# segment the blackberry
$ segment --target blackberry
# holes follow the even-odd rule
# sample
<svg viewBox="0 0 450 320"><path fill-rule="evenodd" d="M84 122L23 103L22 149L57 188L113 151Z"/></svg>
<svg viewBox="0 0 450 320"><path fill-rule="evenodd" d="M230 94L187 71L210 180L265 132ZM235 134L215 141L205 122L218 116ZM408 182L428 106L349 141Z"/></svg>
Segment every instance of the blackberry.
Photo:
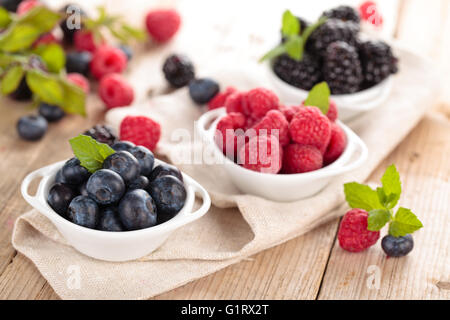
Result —
<svg viewBox="0 0 450 320"><path fill-rule="evenodd" d="M329 18L336 19L344 21L348 21L353 22L357 24L360 24L360 16L357 10L352 7L343 5L342 5L335 8L323 12L322 16Z"/></svg>
<svg viewBox="0 0 450 320"><path fill-rule="evenodd" d="M338 41L342 41L347 43L351 45L355 45L358 31L359 31L358 25L353 22L347 22L336 19L329 19L316 29L311 35L307 42L307 50L312 52L321 56L325 56L327 47L332 43Z"/></svg>
<svg viewBox="0 0 450 320"><path fill-rule="evenodd" d="M165 61L163 67L163 72L167 80L172 86L176 88L180 88L188 84L195 76L195 72L194 67L191 61L186 56L182 55L173 54L168 57Z"/></svg>
<svg viewBox="0 0 450 320"><path fill-rule="evenodd" d="M364 77L365 85L369 87L380 83L390 75L398 72L398 60L394 55L390 46L382 41L368 41L359 43L359 53Z"/></svg>
<svg viewBox="0 0 450 320"><path fill-rule="evenodd" d="M93 138L98 141L98 142L107 144L111 146L115 144L116 143L118 139L116 135L113 132L112 128L106 125L95 125L94 127L86 131L84 134Z"/></svg>
<svg viewBox="0 0 450 320"><path fill-rule="evenodd" d="M305 90L310 90L316 83L320 82L321 78L322 78L320 61L312 55L305 53L301 61L297 61L293 59L286 54L284 54L276 58L273 65L273 70L278 77L289 84Z"/></svg>
<svg viewBox="0 0 450 320"><path fill-rule="evenodd" d="M26 101L31 100L32 96L32 93L26 81L25 77L20 81L19 85L15 91L10 94L10 96L13 100L20 101Z"/></svg>
<svg viewBox="0 0 450 320"><path fill-rule="evenodd" d="M332 94L346 94L353 93L359 90L361 83L363 79L361 66L356 48L342 41L332 43L327 49L326 54L324 59L323 74L325 80L329 86Z"/></svg>

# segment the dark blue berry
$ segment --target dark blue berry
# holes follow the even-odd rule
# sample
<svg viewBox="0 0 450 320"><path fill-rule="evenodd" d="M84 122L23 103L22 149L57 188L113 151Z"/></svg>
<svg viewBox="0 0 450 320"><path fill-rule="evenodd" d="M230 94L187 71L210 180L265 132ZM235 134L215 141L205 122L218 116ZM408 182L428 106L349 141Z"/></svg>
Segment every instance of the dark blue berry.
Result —
<svg viewBox="0 0 450 320"><path fill-rule="evenodd" d="M193 101L198 104L206 104L220 91L219 84L215 81L211 79L205 78L203 79L198 79L192 80L189 84L189 93Z"/></svg>
<svg viewBox="0 0 450 320"><path fill-rule="evenodd" d="M124 193L126 188L123 180L120 175L113 171L105 169L102 169L95 172L89 179L87 183L86 188L89 196L93 199L99 204L103 205L107 205L112 204L118 202Z"/></svg>
<svg viewBox="0 0 450 320"><path fill-rule="evenodd" d="M76 158L72 158L66 162L62 168L62 176L65 182L72 185L79 185L86 181L89 178L90 174L88 170L80 165L80 161Z"/></svg>
<svg viewBox="0 0 450 320"><path fill-rule="evenodd" d="M130 46L129 46L125 44L121 44L120 46L119 44L119 48L126 56L128 61L130 61L131 60L133 56L133 52Z"/></svg>
<svg viewBox="0 0 450 320"><path fill-rule="evenodd" d="M112 145L112 149L113 149L116 151L129 151L136 146L132 142L126 141L120 141L118 142L117 142Z"/></svg>
<svg viewBox="0 0 450 320"><path fill-rule="evenodd" d="M120 220L117 207L113 206L109 206L102 209L100 213L100 220L97 227L99 230L117 232L124 231L124 229Z"/></svg>
<svg viewBox="0 0 450 320"><path fill-rule="evenodd" d="M17 101L26 101L31 100L32 96L32 93L24 77L19 84L19 85L16 90L12 93L10 95L11 98Z"/></svg>
<svg viewBox="0 0 450 320"><path fill-rule="evenodd" d="M129 182L128 188L129 190L138 189L146 189L149 183L149 181L147 177L145 176L139 176L138 178L130 183Z"/></svg>
<svg viewBox="0 0 450 320"><path fill-rule="evenodd" d="M92 59L92 57L91 53L83 51L84 52L71 52L67 53L66 58L66 69L68 73L79 73L87 77L89 74L89 66Z"/></svg>
<svg viewBox="0 0 450 320"><path fill-rule="evenodd" d="M129 151L138 161L141 169L140 174L145 176L149 175L152 171L154 163L154 156L152 152L148 149L142 146L138 146L133 148Z"/></svg>
<svg viewBox="0 0 450 320"><path fill-rule="evenodd" d="M144 190L140 189L136 189L126 193L121 200L119 206L119 214L121 222L127 230L138 230L154 226L157 221L157 208L151 196Z"/></svg>
<svg viewBox="0 0 450 320"><path fill-rule="evenodd" d="M99 218L99 208L96 202L90 198L85 196L76 196L72 201L69 206L67 215L69 220L78 225L83 226L89 228L95 228L98 222Z"/></svg>
<svg viewBox="0 0 450 320"><path fill-rule="evenodd" d="M381 244L383 249L387 256L392 257L399 257L406 256L410 252L411 252L414 246L414 242L412 236L409 234L403 237L394 237L390 235L385 236L382 240Z"/></svg>
<svg viewBox="0 0 450 320"><path fill-rule="evenodd" d="M65 114L65 113L59 106L51 105L50 105L46 103L41 103L39 107L39 114L43 117L48 121L51 122L55 122L63 118Z"/></svg>
<svg viewBox="0 0 450 320"><path fill-rule="evenodd" d="M47 201L50 207L61 216L65 216L70 203L77 195L71 187L64 184L58 183L53 185L49 191L48 198L47 196Z"/></svg>
<svg viewBox="0 0 450 320"><path fill-rule="evenodd" d="M36 141L41 139L47 131L48 125L47 121L44 117L36 115L31 115L29 116L24 116L19 119L17 126L18 133L20 137L26 140L32 141Z"/></svg>
<svg viewBox="0 0 450 320"><path fill-rule="evenodd" d="M194 67L192 63L188 57L184 55L172 54L165 61L163 65L163 72L166 79L170 85L176 88L180 88L187 85L195 76L195 71Z"/></svg>
<svg viewBox="0 0 450 320"><path fill-rule="evenodd" d="M140 173L140 168L138 160L130 153L126 151L120 151L111 155L106 158L103 164L103 168L111 170L117 173L121 176L125 183L129 183L133 181L139 177Z"/></svg>
<svg viewBox="0 0 450 320"><path fill-rule="evenodd" d="M153 170L149 176L149 180L152 181L160 177L168 175L173 176L177 178L181 181L183 181L183 178L180 170L174 166L167 164L161 164L157 166L153 169Z"/></svg>
<svg viewBox="0 0 450 320"><path fill-rule="evenodd" d="M79 194L86 196L88 196L87 187L87 181L83 183L79 186L78 190L79 192Z"/></svg>
<svg viewBox="0 0 450 320"><path fill-rule="evenodd" d="M67 183L62 174L62 169L61 169L56 173L55 180L55 184L58 183L60 183L67 184Z"/></svg>
<svg viewBox="0 0 450 320"><path fill-rule="evenodd" d="M172 176L162 176L151 182L147 190L154 200L156 204L158 212L158 223L162 223L169 220L175 216L184 206L187 194L184 186L182 182L178 179Z"/></svg>

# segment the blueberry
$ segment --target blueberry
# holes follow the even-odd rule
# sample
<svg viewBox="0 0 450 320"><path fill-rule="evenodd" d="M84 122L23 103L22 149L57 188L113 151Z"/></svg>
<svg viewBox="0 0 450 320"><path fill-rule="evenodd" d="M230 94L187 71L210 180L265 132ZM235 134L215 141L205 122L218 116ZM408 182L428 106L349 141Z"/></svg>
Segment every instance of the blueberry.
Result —
<svg viewBox="0 0 450 320"><path fill-rule="evenodd" d="M62 168L62 176L66 183L73 185L77 185L81 184L87 180L89 178L90 174L88 170L80 165L80 161L76 158L72 158L66 162Z"/></svg>
<svg viewBox="0 0 450 320"><path fill-rule="evenodd" d="M87 77L89 74L89 66L92 59L92 54L88 52L71 52L67 53L66 58L66 69L68 73L79 73Z"/></svg>
<svg viewBox="0 0 450 320"><path fill-rule="evenodd" d="M183 178L181 173L179 169L174 166L167 164L161 164L157 166L153 169L153 170L149 176L149 180L152 181L160 177L168 175L173 176L177 178L181 181L183 181Z"/></svg>
<svg viewBox="0 0 450 320"><path fill-rule="evenodd" d="M60 183L56 183L58 184L53 185L50 190L47 199L47 201L50 207L61 216L65 216L70 203L77 195L70 186Z"/></svg>
<svg viewBox="0 0 450 320"><path fill-rule="evenodd" d="M140 173L140 168L138 160L130 153L126 151L120 151L111 155L106 158L103 164L103 168L111 170L117 173L121 176L125 183L129 183L133 181L139 177Z"/></svg>
<svg viewBox="0 0 450 320"><path fill-rule="evenodd" d="M120 46L119 44L119 48L126 56L128 61L130 61L131 60L133 56L133 52L130 46L129 46L125 44L121 44Z"/></svg>
<svg viewBox="0 0 450 320"><path fill-rule="evenodd" d="M96 202L90 198L85 196L76 196L71 202L68 209L68 219L74 223L78 225L83 226L89 228L95 228L98 222L99 218L99 208Z"/></svg>
<svg viewBox="0 0 450 320"><path fill-rule="evenodd" d="M410 252L411 252L414 246L414 242L412 236L409 234L403 237L394 237L390 235L385 236L382 240L381 244L383 249L387 256L392 257L399 257L406 256Z"/></svg>
<svg viewBox="0 0 450 320"><path fill-rule="evenodd" d="M18 133L20 137L26 140L32 141L36 141L42 138L46 132L48 127L47 121L44 117L36 115L31 115L29 116L24 116L19 119L17 126Z"/></svg>
<svg viewBox="0 0 450 320"><path fill-rule="evenodd" d="M113 149L116 151L129 151L136 146L132 142L126 141L120 141L118 142L117 142L112 145L112 149Z"/></svg>
<svg viewBox="0 0 450 320"><path fill-rule="evenodd" d="M195 76L195 70L193 64L187 56L178 54L172 54L166 59L163 65L163 72L166 79L172 87L176 88L180 88L187 85Z"/></svg>
<svg viewBox="0 0 450 320"><path fill-rule="evenodd" d="M117 232L124 231L122 224L118 215L118 211L117 207L113 206L109 206L102 209L100 215L100 220L97 227L99 230Z"/></svg>
<svg viewBox="0 0 450 320"><path fill-rule="evenodd" d="M65 114L65 113L59 106L51 105L50 105L46 103L41 103L39 107L39 114L43 117L48 121L51 122L55 122L63 118Z"/></svg>
<svg viewBox="0 0 450 320"><path fill-rule="evenodd" d="M198 104L205 104L209 102L220 90L219 86L217 82L213 80L208 78L198 79L192 80L189 84L189 93L193 101Z"/></svg>
<svg viewBox="0 0 450 320"><path fill-rule="evenodd" d="M118 207L120 220L127 230L136 230L151 227L155 225L157 221L157 211L155 203L149 194L145 190L137 189L128 192L124 195Z"/></svg>
<svg viewBox="0 0 450 320"><path fill-rule="evenodd" d="M67 184L67 183L62 174L62 169L61 169L56 173L55 180L55 184L58 183L60 183Z"/></svg>
<svg viewBox="0 0 450 320"><path fill-rule="evenodd" d="M87 181L83 183L79 186L78 190L79 192L79 194L86 196L88 196L87 187Z"/></svg>
<svg viewBox="0 0 450 320"><path fill-rule="evenodd" d="M154 156L152 152L148 149L142 146L138 146L133 148L129 151L138 161L141 169L140 174L145 176L149 175L152 171L154 163Z"/></svg>
<svg viewBox="0 0 450 320"><path fill-rule="evenodd" d="M0 6L11 12L16 12L19 5L22 1L23 0L0 0Z"/></svg>
<svg viewBox="0 0 450 320"><path fill-rule="evenodd" d="M121 198L125 191L125 184L123 180L120 175L113 171L105 169L102 169L95 172L89 179L87 183L86 188L89 196L93 199L99 204L103 205L107 205L112 204L118 202Z"/></svg>
<svg viewBox="0 0 450 320"><path fill-rule="evenodd" d="M183 183L175 177L166 175L158 178L152 181L147 189L154 200L156 204L158 212L158 223L162 223L167 221L174 217L184 206L187 194Z"/></svg>
<svg viewBox="0 0 450 320"><path fill-rule="evenodd" d="M138 178L133 181L128 185L128 189L130 190L137 189L146 189L149 183L149 181L147 177L145 176L139 176Z"/></svg>

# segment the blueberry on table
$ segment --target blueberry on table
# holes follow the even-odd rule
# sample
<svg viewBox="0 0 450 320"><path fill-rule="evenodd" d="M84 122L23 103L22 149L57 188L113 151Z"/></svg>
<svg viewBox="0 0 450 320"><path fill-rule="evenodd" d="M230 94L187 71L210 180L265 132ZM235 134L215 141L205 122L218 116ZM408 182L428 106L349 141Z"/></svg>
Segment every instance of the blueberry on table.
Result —
<svg viewBox="0 0 450 320"><path fill-rule="evenodd" d="M141 169L140 174L145 176L149 175L152 171L154 163L154 156L152 152L148 149L142 146L138 146L133 148L129 151L138 161Z"/></svg>
<svg viewBox="0 0 450 320"><path fill-rule="evenodd" d="M194 67L192 63L187 56L183 55L173 54L168 57L165 61L163 65L163 72L165 77L169 84L175 88L180 88L188 84L195 76L195 72Z"/></svg>
<svg viewBox="0 0 450 320"><path fill-rule="evenodd" d="M113 171L117 173L121 176L125 183L129 183L133 181L139 177L140 173L140 168L138 160L130 153L126 151L119 151L109 156L104 160L103 165L103 169L108 169Z"/></svg>
<svg viewBox="0 0 450 320"><path fill-rule="evenodd" d="M48 121L50 122L54 122L58 121L64 117L65 113L59 106L54 105L50 105L46 103L41 103L38 110L39 114L43 117Z"/></svg>
<svg viewBox="0 0 450 320"><path fill-rule="evenodd" d="M192 80L189 84L189 93L193 101L198 104L206 104L219 92L220 88L218 83L211 79L206 78L202 79L198 79Z"/></svg>
<svg viewBox="0 0 450 320"><path fill-rule="evenodd" d="M36 141L41 139L47 131L48 125L47 121L44 117L36 115L31 115L29 116L24 116L20 118L17 124L17 130L20 137L26 140L31 141Z"/></svg>
<svg viewBox="0 0 450 320"><path fill-rule="evenodd" d="M78 185L84 182L89 178L90 174L88 170L82 166L80 165L80 161L76 158L72 158L66 162L62 168L62 176L66 183L73 185Z"/></svg>
<svg viewBox="0 0 450 320"><path fill-rule="evenodd" d="M56 212L60 215L65 217L68 207L71 202L77 195L71 187L64 184L58 183L53 185L49 191L48 198L47 196L47 201L50 207Z"/></svg>
<svg viewBox="0 0 450 320"><path fill-rule="evenodd" d="M117 207L113 206L109 206L102 209L101 210L100 215L100 219L98 224L97 229L104 231L108 231L117 232L124 231L122 224L118 215L118 211Z"/></svg>
<svg viewBox="0 0 450 320"><path fill-rule="evenodd" d="M149 176L149 180L152 181L160 177L168 175L173 176L177 178L181 181L183 181L183 177L180 170L174 166L167 164L161 164L157 166L156 166L153 170Z"/></svg>
<svg viewBox="0 0 450 320"><path fill-rule="evenodd" d="M148 188L149 193L154 200L156 204L158 212L158 223L162 223L171 219L183 208L187 195L186 190L182 182L178 179L172 176L163 176L156 179L151 182Z"/></svg>
<svg viewBox="0 0 450 320"><path fill-rule="evenodd" d="M112 149L113 149L116 151L129 151L136 146L132 142L126 141L120 141L118 142L117 142L112 145Z"/></svg>
<svg viewBox="0 0 450 320"><path fill-rule="evenodd" d="M83 226L89 228L95 228L98 222L99 218L99 209L98 205L95 201L88 197L84 196L76 196L71 202L67 211L68 219L74 223L78 225Z"/></svg>
<svg viewBox="0 0 450 320"><path fill-rule="evenodd" d="M137 189L128 192L124 195L119 204L119 216L122 223L127 230L138 230L154 226L157 221L157 209L155 203L149 194L145 190Z"/></svg>
<svg viewBox="0 0 450 320"><path fill-rule="evenodd" d="M99 204L103 205L107 205L112 204L118 202L121 198L125 191L125 184L123 180L120 175L113 171L105 169L102 169L97 171L91 176L87 182L86 189L89 196L93 199Z"/></svg>
<svg viewBox="0 0 450 320"><path fill-rule="evenodd" d="M396 237L389 235L385 236L382 240L382 248L388 257L401 257L405 256L410 252L411 252L414 246L414 242L412 237L409 233L408 235L401 237Z"/></svg>
<svg viewBox="0 0 450 320"><path fill-rule="evenodd" d="M71 52L67 53L66 58L66 69L68 73L78 73L83 75L87 77L89 74L90 67L89 66L92 59L92 55L90 52L84 51L80 52L76 51L75 52Z"/></svg>
<svg viewBox="0 0 450 320"><path fill-rule="evenodd" d="M129 190L140 189L146 189L149 183L149 181L147 177L145 176L139 176L139 177L130 183L129 182L128 188Z"/></svg>

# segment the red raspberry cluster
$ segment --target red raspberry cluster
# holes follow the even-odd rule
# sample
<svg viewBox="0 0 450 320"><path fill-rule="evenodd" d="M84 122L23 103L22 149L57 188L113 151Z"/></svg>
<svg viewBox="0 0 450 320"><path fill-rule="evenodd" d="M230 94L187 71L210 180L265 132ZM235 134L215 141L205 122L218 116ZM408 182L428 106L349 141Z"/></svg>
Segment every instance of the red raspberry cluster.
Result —
<svg viewBox="0 0 450 320"><path fill-rule="evenodd" d="M216 144L220 147L226 156L246 168L254 171L275 174L280 173L289 174L302 173L317 170L332 163L341 156L347 145L347 137L341 127L335 122L338 116L337 105L331 100L328 113L324 115L318 107L301 105L287 106L280 104L279 100L275 93L265 88L256 88L247 92L239 91L232 87L228 87L224 92L217 94L209 104L210 110L222 107L226 108L227 114L218 122L215 137Z"/></svg>

